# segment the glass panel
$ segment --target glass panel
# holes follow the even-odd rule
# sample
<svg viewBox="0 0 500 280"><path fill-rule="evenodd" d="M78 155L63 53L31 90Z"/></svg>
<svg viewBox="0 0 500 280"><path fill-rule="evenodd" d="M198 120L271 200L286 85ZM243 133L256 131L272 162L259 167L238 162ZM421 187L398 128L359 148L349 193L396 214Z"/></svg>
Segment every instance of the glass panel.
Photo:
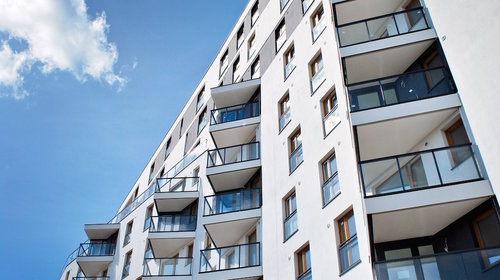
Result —
<svg viewBox="0 0 500 280"><path fill-rule="evenodd" d="M441 150L434 153L441 177L444 184L476 179L480 178L471 146L462 146L458 147L452 147L446 150Z"/></svg>
<svg viewBox="0 0 500 280"><path fill-rule="evenodd" d="M201 261L200 272L216 271L221 270L240 268L258 265L260 265L260 243L253 243L249 244L243 244L226 247L201 250Z"/></svg>
<svg viewBox="0 0 500 280"><path fill-rule="evenodd" d="M385 259L385 260L389 261L390 260L394 260L404 258L411 258L412 256L411 249L409 248L403 248L405 249L400 249L390 250L384 251Z"/></svg>
<svg viewBox="0 0 500 280"><path fill-rule="evenodd" d="M362 172L365 189L365 195L368 196L372 195L392 192L404 190L404 186L407 185L407 180L401 181L408 177L402 176L399 172L397 159L388 159L384 160L370 162L361 164L361 168Z"/></svg>
<svg viewBox="0 0 500 280"><path fill-rule="evenodd" d="M252 209L260 207L260 189L251 188L243 191L227 193L211 196L205 197L205 204L204 215L213 215L232 212L244 210Z"/></svg>
<svg viewBox="0 0 500 280"><path fill-rule="evenodd" d="M318 23L316 25L312 30L313 37L313 41L314 41L319 37L321 33L326 27L325 20L324 21L324 16L322 16Z"/></svg>
<svg viewBox="0 0 500 280"><path fill-rule="evenodd" d="M313 92L317 90L317 89L322 83L325 79L324 73L324 69L322 67L312 78L311 82L312 90Z"/></svg>
<svg viewBox="0 0 500 280"><path fill-rule="evenodd" d="M336 197L340 192L340 187L338 179L338 176L332 176L323 186L323 205L325 205Z"/></svg>
<svg viewBox="0 0 500 280"><path fill-rule="evenodd" d="M303 160L302 148L301 146L297 146L299 147L294 151L290 157L290 172L293 172Z"/></svg>
<svg viewBox="0 0 500 280"><path fill-rule="evenodd" d="M408 261L403 261L388 263L387 265L387 269L388 279L396 279L413 280L417 280L417 277L415 269L413 262L413 260L406 260Z"/></svg>
<svg viewBox="0 0 500 280"><path fill-rule="evenodd" d="M370 39L366 26L365 22L360 22L362 23L357 23L344 26L338 28L338 31L340 43L341 46L345 46L359 43L369 41Z"/></svg>
<svg viewBox="0 0 500 280"><path fill-rule="evenodd" d="M280 133L284 128L291 120L291 115L289 107L283 115L282 114L279 120L279 125Z"/></svg>
<svg viewBox="0 0 500 280"><path fill-rule="evenodd" d="M369 32L369 36L370 40L373 40L387 37L397 35L398 33L394 19L392 16L387 16L389 17L385 17L368 21L367 25Z"/></svg>
<svg viewBox="0 0 500 280"><path fill-rule="evenodd" d="M332 111L329 112L325 117L323 121L324 125L324 129L325 135L329 134L340 122L340 116L336 106L335 106Z"/></svg>
<svg viewBox="0 0 500 280"><path fill-rule="evenodd" d="M284 226L284 235L285 240L286 240L295 233L298 229L298 225L296 212L294 213L286 219Z"/></svg>
<svg viewBox="0 0 500 280"><path fill-rule="evenodd" d="M285 78L287 78L295 68L296 64L295 63L295 58L292 58L289 63L285 66Z"/></svg>

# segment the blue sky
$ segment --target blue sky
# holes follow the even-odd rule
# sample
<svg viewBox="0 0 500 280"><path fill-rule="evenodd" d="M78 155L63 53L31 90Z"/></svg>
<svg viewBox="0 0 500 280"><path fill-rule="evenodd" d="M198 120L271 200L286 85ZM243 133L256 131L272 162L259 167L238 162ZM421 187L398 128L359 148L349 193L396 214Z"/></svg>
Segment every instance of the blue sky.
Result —
<svg viewBox="0 0 500 280"><path fill-rule="evenodd" d="M65 257L86 238L82 224L106 222L114 215L120 204L208 67L246 4L246 0L188 1L75 0L67 1L45 0L4 0L0 7L0 149L0 268L3 279L58 279ZM57 17L49 16L41 9L24 10L18 3L28 1L33 8L38 4L56 9ZM50 41L44 32L59 35ZM70 28L85 28L76 31Z"/></svg>

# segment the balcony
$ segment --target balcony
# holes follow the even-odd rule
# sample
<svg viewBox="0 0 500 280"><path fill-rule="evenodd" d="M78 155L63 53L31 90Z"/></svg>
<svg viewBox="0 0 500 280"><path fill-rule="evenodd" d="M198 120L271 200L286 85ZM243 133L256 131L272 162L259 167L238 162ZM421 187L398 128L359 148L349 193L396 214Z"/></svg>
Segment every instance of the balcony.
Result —
<svg viewBox="0 0 500 280"><path fill-rule="evenodd" d="M240 104L244 104L249 102L254 94L259 91L260 85L260 79L252 79L254 80L249 80L222 86L216 87L211 89L211 95L216 107L221 108L228 107Z"/></svg>
<svg viewBox="0 0 500 280"><path fill-rule="evenodd" d="M91 276L96 275L108 268L109 265L113 260L115 252L116 244L112 242L102 241L88 241L90 242L81 243L78 252L77 262L84 274Z"/></svg>
<svg viewBox="0 0 500 280"><path fill-rule="evenodd" d="M148 278L169 279L191 279L192 271L192 257L178 257L176 258L145 258L143 266L143 276Z"/></svg>
<svg viewBox="0 0 500 280"><path fill-rule="evenodd" d="M259 168L261 164L260 161L260 142L254 142L250 143L226 147L207 151L207 176L215 192L219 192L234 189L244 185Z"/></svg>
<svg viewBox="0 0 500 280"><path fill-rule="evenodd" d="M261 216L261 206L260 189L253 188L246 189L228 192L205 197L203 225L217 246L225 246L235 243L257 223Z"/></svg>
<svg viewBox="0 0 500 280"><path fill-rule="evenodd" d="M112 223L108 224L85 224L84 229L90 241L91 240L102 240L107 239L119 231L120 225L119 223Z"/></svg>
<svg viewBox="0 0 500 280"><path fill-rule="evenodd" d="M97 276L95 277L74 277L71 279L76 280L108 280L111 278L108 276Z"/></svg>
<svg viewBox="0 0 500 280"><path fill-rule="evenodd" d="M198 198L199 194L199 186L200 182L199 177L174 177L172 178L158 178L156 181L156 187L154 196L155 204L159 213L170 212L178 212L184 209Z"/></svg>
<svg viewBox="0 0 500 280"><path fill-rule="evenodd" d="M236 279L257 278L262 275L260 243L249 243L209 249L201 250L200 263L200 272L199 279Z"/></svg>
<svg viewBox="0 0 500 280"><path fill-rule="evenodd" d="M152 216L148 237L156 257L166 257L178 251L195 238L196 222L196 215L171 214L171 215Z"/></svg>
<svg viewBox="0 0 500 280"><path fill-rule="evenodd" d="M210 125L209 130L216 145L221 147L234 145L243 143L253 135L255 135L255 131L260 123L260 102L256 102L248 103L215 109L211 111Z"/></svg>
<svg viewBox="0 0 500 280"><path fill-rule="evenodd" d="M299 145L292 153L289 158L289 163L290 173L293 173L297 168L303 161L302 145Z"/></svg>
<svg viewBox="0 0 500 280"><path fill-rule="evenodd" d="M443 279L466 280L495 279L500 279L500 247L487 249L478 249L438 254L418 257L379 262L374 262L374 272L377 279L382 280L415 279L415 280L426 279Z"/></svg>
<svg viewBox="0 0 500 280"><path fill-rule="evenodd" d="M298 230L297 212L296 210L292 213L285 219L284 224L284 241L288 240L289 238L295 234Z"/></svg>

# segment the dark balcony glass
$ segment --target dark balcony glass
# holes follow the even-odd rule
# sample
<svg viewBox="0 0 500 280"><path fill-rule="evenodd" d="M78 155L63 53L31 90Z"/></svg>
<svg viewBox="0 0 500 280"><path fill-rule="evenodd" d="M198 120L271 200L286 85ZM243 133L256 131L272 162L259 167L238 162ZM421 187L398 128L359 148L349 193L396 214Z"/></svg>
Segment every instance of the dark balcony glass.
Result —
<svg viewBox="0 0 500 280"><path fill-rule="evenodd" d="M240 268L251 267L260 265L260 243L254 243L242 244L201 250L200 263L200 273L217 271Z"/></svg>
<svg viewBox="0 0 500 280"><path fill-rule="evenodd" d="M230 122L249 118L256 117L260 115L260 102L252 102L254 103L249 103L237 105L211 110L211 115L210 124L212 125Z"/></svg>
<svg viewBox="0 0 500 280"><path fill-rule="evenodd" d="M500 248L492 248L490 249L478 249L458 252L454 252L389 261L379 262L374 262L374 270L378 280L389 280L410 279L421 280L428 279L439 280L443 279L464 280L487 280L500 279Z"/></svg>
<svg viewBox="0 0 500 280"><path fill-rule="evenodd" d="M192 268L192 258L188 257L179 257L175 258L145 258L143 266L143 276L188 276L192 274L191 270Z"/></svg>
<svg viewBox="0 0 500 280"><path fill-rule="evenodd" d="M341 25L337 27L338 35L341 47L344 47L357 44L400 35L422 30L430 28L421 7L394 13L371 18Z"/></svg>
<svg viewBox="0 0 500 280"><path fill-rule="evenodd" d="M218 194L205 197L204 208L204 216L207 216L234 212L260 208L260 189L256 188L247 189Z"/></svg>
<svg viewBox="0 0 500 280"><path fill-rule="evenodd" d="M348 90L352 112L395 104L413 101L453 93L456 91L450 74L444 66L436 68L406 73L399 75L349 85Z"/></svg>
<svg viewBox="0 0 500 280"><path fill-rule="evenodd" d="M149 232L175 232L192 231L196 230L196 215L191 215L174 214L170 215L152 216L151 221Z"/></svg>
<svg viewBox="0 0 500 280"><path fill-rule="evenodd" d="M482 179L471 144L461 145L417 152L383 158L360 162L360 168L365 196L370 196L388 193L407 191L421 188L439 186ZM457 160L459 154L462 161Z"/></svg>
<svg viewBox="0 0 500 280"><path fill-rule="evenodd" d="M81 243L79 248L78 255L79 257L92 256L113 256L115 252L116 243L113 243L105 241L87 241L89 242Z"/></svg>
<svg viewBox="0 0 500 280"><path fill-rule="evenodd" d="M217 149L212 150L208 150L207 167L212 167L253 160L260 159L260 147L259 142L253 142L251 143L233 146Z"/></svg>
<svg viewBox="0 0 500 280"><path fill-rule="evenodd" d="M157 181L156 188L155 192L159 193L168 192L197 192L199 187L199 177L176 177L172 178L158 178Z"/></svg>

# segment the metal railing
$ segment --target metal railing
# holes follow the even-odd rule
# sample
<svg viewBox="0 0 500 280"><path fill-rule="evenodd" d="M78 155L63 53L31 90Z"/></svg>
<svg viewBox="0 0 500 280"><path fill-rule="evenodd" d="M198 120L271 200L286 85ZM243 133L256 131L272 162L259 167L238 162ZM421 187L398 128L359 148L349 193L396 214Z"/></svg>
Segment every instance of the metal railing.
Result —
<svg viewBox="0 0 500 280"><path fill-rule="evenodd" d="M302 145L299 145L292 153L289 158L290 169L290 173L291 173L302 163L303 159Z"/></svg>
<svg viewBox="0 0 500 280"><path fill-rule="evenodd" d="M81 243L78 252L78 257L93 256L113 256L115 253L116 243L109 242L105 241L88 241L90 242Z"/></svg>
<svg viewBox="0 0 500 280"><path fill-rule="evenodd" d="M200 183L199 177L174 177L170 178L158 178L156 182L156 186L155 193L178 192L197 192L199 189L199 181Z"/></svg>
<svg viewBox="0 0 500 280"><path fill-rule="evenodd" d="M176 258L145 258L143 266L143 276L188 276L192 274L192 257L178 257Z"/></svg>
<svg viewBox="0 0 500 280"><path fill-rule="evenodd" d="M217 271L257 266L261 266L260 259L260 242L255 243L241 244L230 246L201 250L200 259L200 273Z"/></svg>
<svg viewBox="0 0 500 280"><path fill-rule="evenodd" d="M249 118L256 117L260 115L260 102L255 102L242 104L211 110L211 114L210 125L212 125L230 122Z"/></svg>
<svg viewBox="0 0 500 280"><path fill-rule="evenodd" d="M247 210L256 209L261 207L260 192L260 188L247 188L247 189L228 192L214 195L206 196L204 199L204 216L216 215L221 214Z"/></svg>
<svg viewBox="0 0 500 280"><path fill-rule="evenodd" d="M294 210L284 221L284 239L285 241L289 239L294 233L298 231L297 211L298 210Z"/></svg>
<svg viewBox="0 0 500 280"><path fill-rule="evenodd" d="M417 280L432 279L476 280L487 279L500 279L500 247L484 249L475 249L456 252L443 253L388 261L374 262L374 272L377 280L394 280L401 279L400 276L405 275L405 279L413 279Z"/></svg>
<svg viewBox="0 0 500 280"><path fill-rule="evenodd" d="M449 71L446 67L437 67L424 70L419 70L392 76L362 82L348 85L348 90L351 106L351 112L380 107L407 102L454 93L456 91L452 77Z"/></svg>
<svg viewBox="0 0 500 280"><path fill-rule="evenodd" d="M171 215L152 216L150 222L149 232L174 232L195 231L196 229L196 221L197 219L196 215L171 214Z"/></svg>
<svg viewBox="0 0 500 280"><path fill-rule="evenodd" d="M466 182L483 179L471 144L459 145L415 152L359 162L360 171L365 197L396 192L401 192L425 188Z"/></svg>
<svg viewBox="0 0 500 280"><path fill-rule="evenodd" d="M419 7L402 11L353 22L344 24L337 26L337 32L339 39L340 47L344 47L385 38L414 32L430 28L426 18L422 7Z"/></svg>
<svg viewBox="0 0 500 280"><path fill-rule="evenodd" d="M330 201L332 201L339 193L340 195L340 188L338 176L338 172L336 172L326 181L325 181L322 187L323 195L323 206L327 205Z"/></svg>
<svg viewBox="0 0 500 280"><path fill-rule="evenodd" d="M250 143L232 146L212 150L208 150L207 159L207 168L218 166L242 162L259 159L260 157L260 144L261 143L257 142Z"/></svg>

